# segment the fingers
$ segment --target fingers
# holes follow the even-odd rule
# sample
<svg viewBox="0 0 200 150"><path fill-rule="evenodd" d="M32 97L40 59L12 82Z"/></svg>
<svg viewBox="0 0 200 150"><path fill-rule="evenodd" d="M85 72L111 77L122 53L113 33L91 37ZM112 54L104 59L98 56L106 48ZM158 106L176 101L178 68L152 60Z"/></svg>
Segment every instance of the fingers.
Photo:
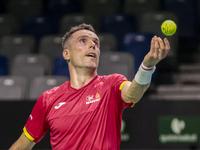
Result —
<svg viewBox="0 0 200 150"><path fill-rule="evenodd" d="M158 40L160 47L159 46L158 58L161 59L164 57L165 51L165 46L161 38L159 37L158 36Z"/></svg>
<svg viewBox="0 0 200 150"><path fill-rule="evenodd" d="M170 44L168 40L166 39L168 38L164 38L165 48L165 49L169 51L170 49Z"/></svg>
<svg viewBox="0 0 200 150"><path fill-rule="evenodd" d="M159 49L159 42L158 44L157 36L154 36L151 41L151 50L152 54L157 54Z"/></svg>
<svg viewBox="0 0 200 150"><path fill-rule="evenodd" d="M154 54L157 58L158 57L160 45L158 39L158 37L156 36L154 37L155 41L155 50Z"/></svg>
<svg viewBox="0 0 200 150"><path fill-rule="evenodd" d="M170 44L168 40L167 41L167 37L166 39L165 37L163 41L160 37L154 36L151 41L151 51L154 57L159 59L163 59L167 54L170 49Z"/></svg>
<svg viewBox="0 0 200 150"><path fill-rule="evenodd" d="M150 48L152 53L156 52L155 51L155 38L153 37L151 41L151 47Z"/></svg>

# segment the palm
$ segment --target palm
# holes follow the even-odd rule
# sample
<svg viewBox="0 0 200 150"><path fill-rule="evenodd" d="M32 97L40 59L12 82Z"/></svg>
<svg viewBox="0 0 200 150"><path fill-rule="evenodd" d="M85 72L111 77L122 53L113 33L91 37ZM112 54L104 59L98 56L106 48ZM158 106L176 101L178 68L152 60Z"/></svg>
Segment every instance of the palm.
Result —
<svg viewBox="0 0 200 150"><path fill-rule="evenodd" d="M144 65L147 67L155 66L157 63L166 57L170 49L170 44L168 40L167 39L166 37L163 41L160 37L154 36L151 41L151 47L149 52L145 57L143 61Z"/></svg>

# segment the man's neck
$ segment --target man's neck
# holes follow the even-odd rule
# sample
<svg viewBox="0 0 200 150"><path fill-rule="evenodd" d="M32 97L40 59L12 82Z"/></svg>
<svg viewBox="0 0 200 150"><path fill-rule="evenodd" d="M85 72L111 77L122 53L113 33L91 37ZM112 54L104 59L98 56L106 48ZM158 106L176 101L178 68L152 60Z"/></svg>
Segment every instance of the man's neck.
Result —
<svg viewBox="0 0 200 150"><path fill-rule="evenodd" d="M94 79L97 74L97 71L96 70L84 71L80 72L80 69L79 71L75 70L70 70L70 83L71 87L74 87L72 88L78 89L86 85L93 79Z"/></svg>

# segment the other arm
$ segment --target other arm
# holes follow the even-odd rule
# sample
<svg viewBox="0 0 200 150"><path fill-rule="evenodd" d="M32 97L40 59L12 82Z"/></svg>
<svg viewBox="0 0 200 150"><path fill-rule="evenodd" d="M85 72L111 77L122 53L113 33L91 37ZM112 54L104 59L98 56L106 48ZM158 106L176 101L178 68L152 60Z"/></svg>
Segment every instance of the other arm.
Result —
<svg viewBox="0 0 200 150"><path fill-rule="evenodd" d="M154 36L151 41L151 47L149 53L144 57L143 61L143 65L146 67L152 67L154 66L160 61L166 57L170 49L170 44L168 40L165 38L163 41L160 37ZM121 90L122 98L126 103L131 103L129 102L137 103L141 98L150 85L150 82L146 84L142 85L142 84L136 82L135 77L132 82L127 82L123 85Z"/></svg>
<svg viewBox="0 0 200 150"><path fill-rule="evenodd" d="M33 148L33 147L36 143L31 141L25 136L24 132L23 132L17 141L11 146L9 150L29 150Z"/></svg>

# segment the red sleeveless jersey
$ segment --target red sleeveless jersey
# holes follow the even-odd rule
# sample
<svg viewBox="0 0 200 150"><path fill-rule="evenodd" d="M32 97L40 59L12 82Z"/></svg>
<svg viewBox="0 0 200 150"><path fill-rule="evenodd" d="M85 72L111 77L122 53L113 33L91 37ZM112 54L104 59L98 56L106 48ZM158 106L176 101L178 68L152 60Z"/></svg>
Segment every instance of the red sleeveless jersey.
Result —
<svg viewBox="0 0 200 150"><path fill-rule="evenodd" d="M37 101L24 128L24 132L27 137L31 140L35 142L39 142L41 140L48 130L50 130L50 139L51 145L53 150L119 150L120 146L121 138L120 130L121 132L121 125L122 113L125 107L131 105L124 102L121 97L121 93L120 86L128 80L124 76L117 74L106 76L97 76L85 86L79 89L75 89L70 86L70 81L65 82L65 83L58 87L56 87L43 93Z"/></svg>

